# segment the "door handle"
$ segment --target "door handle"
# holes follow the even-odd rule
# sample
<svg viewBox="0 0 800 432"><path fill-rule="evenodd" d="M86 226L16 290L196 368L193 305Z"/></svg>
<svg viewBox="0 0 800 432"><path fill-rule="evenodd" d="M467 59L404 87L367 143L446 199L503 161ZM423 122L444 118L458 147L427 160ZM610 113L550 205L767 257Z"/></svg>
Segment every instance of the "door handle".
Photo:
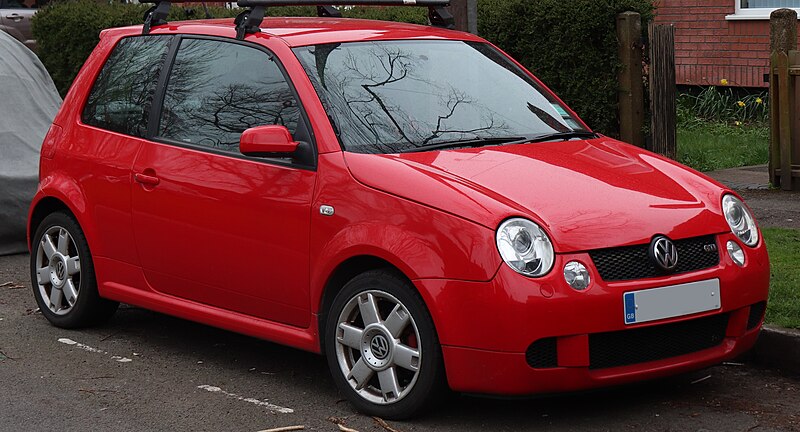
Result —
<svg viewBox="0 0 800 432"><path fill-rule="evenodd" d="M143 185L148 186L155 186L160 183L160 179L156 176L148 175L140 173L135 173L134 176L135 181Z"/></svg>
<svg viewBox="0 0 800 432"><path fill-rule="evenodd" d="M18 22L24 19L24 17L15 13L6 16L7 19L10 19L15 22Z"/></svg>

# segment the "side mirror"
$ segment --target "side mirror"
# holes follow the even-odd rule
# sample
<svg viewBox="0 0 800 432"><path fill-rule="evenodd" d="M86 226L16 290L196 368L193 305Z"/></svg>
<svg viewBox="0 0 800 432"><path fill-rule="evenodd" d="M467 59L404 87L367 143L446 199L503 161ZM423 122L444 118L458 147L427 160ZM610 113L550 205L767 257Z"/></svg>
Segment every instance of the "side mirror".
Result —
<svg viewBox="0 0 800 432"><path fill-rule="evenodd" d="M260 157L281 156L288 156L294 153L297 149L299 143L294 140L286 127L278 125L267 125L254 127L246 130L241 134L239 148L241 153L248 156Z"/></svg>

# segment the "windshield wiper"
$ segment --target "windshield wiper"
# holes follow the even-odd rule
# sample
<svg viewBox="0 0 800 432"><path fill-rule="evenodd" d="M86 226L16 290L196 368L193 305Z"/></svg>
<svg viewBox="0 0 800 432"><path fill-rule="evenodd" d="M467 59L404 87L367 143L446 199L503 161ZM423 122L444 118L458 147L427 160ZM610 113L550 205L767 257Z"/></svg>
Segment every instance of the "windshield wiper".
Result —
<svg viewBox="0 0 800 432"><path fill-rule="evenodd" d="M576 138L585 138L589 139L598 137L598 135L592 132L584 131L570 131L568 132L559 132L534 136L521 139L521 140L505 143L509 145L517 144L534 143L544 142L554 140L566 140Z"/></svg>
<svg viewBox="0 0 800 432"><path fill-rule="evenodd" d="M410 153L422 151L437 150L451 148L474 147L478 147L490 145L496 145L517 142L527 142L532 137L513 136L507 137L490 137L440 142L407 149L401 151L398 153ZM534 139L538 137L533 137Z"/></svg>
<svg viewBox="0 0 800 432"><path fill-rule="evenodd" d="M463 140L456 140L425 145L399 151L399 153L411 153L415 152L456 148L479 147L493 145L508 145L543 142L553 140L564 140L576 138L594 138L598 137L596 133L584 131L570 131L531 136L520 136L488 137Z"/></svg>

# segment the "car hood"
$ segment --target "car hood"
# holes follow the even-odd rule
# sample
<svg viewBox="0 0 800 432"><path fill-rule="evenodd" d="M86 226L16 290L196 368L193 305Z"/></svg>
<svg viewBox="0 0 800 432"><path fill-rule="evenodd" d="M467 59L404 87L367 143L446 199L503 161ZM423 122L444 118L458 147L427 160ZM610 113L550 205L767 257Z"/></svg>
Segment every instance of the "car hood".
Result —
<svg viewBox="0 0 800 432"><path fill-rule="evenodd" d="M416 153L379 155L345 153L346 162L355 180L391 194L448 212L494 229L506 218L516 216L528 217L544 226L550 234L557 252L569 252L645 243L658 233L676 239L730 231L720 209L721 195L726 189L714 180L672 161L639 148L606 138L584 141L580 140Z"/></svg>

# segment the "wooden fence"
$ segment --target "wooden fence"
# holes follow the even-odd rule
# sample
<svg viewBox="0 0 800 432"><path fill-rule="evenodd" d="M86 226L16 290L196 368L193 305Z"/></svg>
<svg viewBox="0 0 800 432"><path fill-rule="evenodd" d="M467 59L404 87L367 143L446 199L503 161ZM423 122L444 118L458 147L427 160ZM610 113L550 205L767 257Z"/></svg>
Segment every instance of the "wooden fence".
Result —
<svg viewBox="0 0 800 432"><path fill-rule="evenodd" d="M675 27L671 25L655 24L651 23L649 27L650 64L649 71L649 84L651 123L651 150L673 159L677 159L677 98L675 60Z"/></svg>
<svg viewBox="0 0 800 432"><path fill-rule="evenodd" d="M800 76L800 51L796 50L797 46L797 12L787 9L780 9L771 14L771 44L770 109L771 129L769 171L771 184L784 190L800 190L800 98L798 80Z"/></svg>
<svg viewBox="0 0 800 432"><path fill-rule="evenodd" d="M619 43L619 58L622 65L618 78L619 88L618 98L619 104L620 140L647 149L674 159L677 155L676 132L677 123L676 106L675 58L674 27L670 25L658 25L650 23L648 27L648 47L643 36L640 13L632 12L624 12L617 16L617 35ZM648 98L645 99L643 61L644 56L649 57ZM649 114L649 138L644 135L646 114ZM650 102L649 110L645 110L645 100Z"/></svg>

